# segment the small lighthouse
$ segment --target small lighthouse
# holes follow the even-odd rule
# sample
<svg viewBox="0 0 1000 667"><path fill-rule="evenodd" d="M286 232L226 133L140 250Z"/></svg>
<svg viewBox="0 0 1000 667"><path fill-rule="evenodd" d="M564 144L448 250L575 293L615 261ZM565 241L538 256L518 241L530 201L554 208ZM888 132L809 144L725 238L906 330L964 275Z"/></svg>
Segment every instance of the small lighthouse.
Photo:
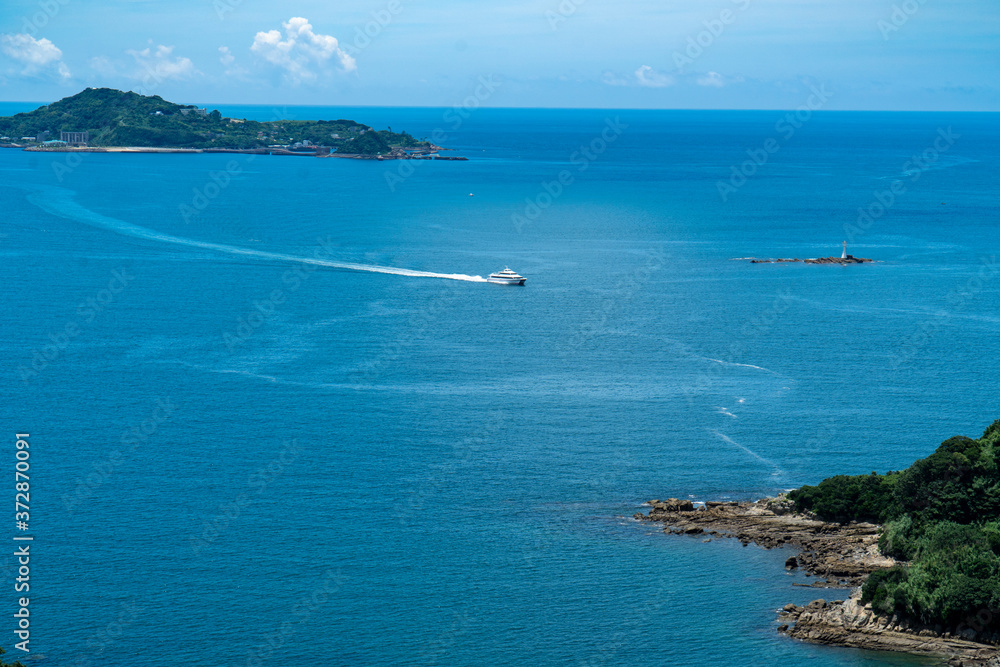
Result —
<svg viewBox="0 0 1000 667"><path fill-rule="evenodd" d="M846 247L846 240L844 240L842 246L843 244L842 257L841 255L842 260L847 258Z"/></svg>

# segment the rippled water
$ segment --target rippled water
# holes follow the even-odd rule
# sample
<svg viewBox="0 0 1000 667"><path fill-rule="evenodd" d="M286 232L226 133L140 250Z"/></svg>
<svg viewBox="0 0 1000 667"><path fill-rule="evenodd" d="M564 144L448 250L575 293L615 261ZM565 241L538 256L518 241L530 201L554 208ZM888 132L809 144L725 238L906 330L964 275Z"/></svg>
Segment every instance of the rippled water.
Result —
<svg viewBox="0 0 1000 667"><path fill-rule="evenodd" d="M350 118L427 137L439 126L466 162L389 163L215 155L86 155L70 166L65 155L0 151L1 243L6 313L2 338L8 430L32 433L32 648L54 664L161 665L168 659L208 665L306 664L912 665L908 658L799 644L776 635L775 608L819 595L791 585L808 580L782 570L785 552L668 536L628 518L652 497L750 498L845 473L902 468L953 434L977 435L996 417L997 291L997 122L988 114L819 113L787 139L775 129L779 112L479 110L454 129L439 109L299 109L295 117ZM810 257L837 254L859 207L871 209L895 178L906 186L886 212L854 232L848 251L879 262L850 267L747 263L738 257ZM717 185L771 137L781 148L724 202ZM483 276L507 265L528 278L523 289L427 276ZM960 136L915 174L906 165L949 127ZM616 118L623 131L590 159L579 154ZM223 108L224 114L270 117L270 108ZM573 177L554 197L562 169Z"/></svg>

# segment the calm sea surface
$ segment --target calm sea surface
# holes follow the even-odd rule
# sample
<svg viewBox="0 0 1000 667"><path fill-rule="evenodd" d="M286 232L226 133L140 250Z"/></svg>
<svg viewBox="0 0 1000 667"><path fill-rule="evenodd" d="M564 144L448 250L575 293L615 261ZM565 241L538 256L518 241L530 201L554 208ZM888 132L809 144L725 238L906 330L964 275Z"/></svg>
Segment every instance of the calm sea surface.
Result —
<svg viewBox="0 0 1000 667"><path fill-rule="evenodd" d="M820 113L792 125L781 112L475 110L465 118L443 109L223 107L224 115L258 118L344 118L432 137L470 161L387 162L213 155L40 154L0 149L0 249L5 315L0 332L8 469L14 471L14 432L31 433L31 649L49 664L151 667L171 663L205 665L900 665L912 659L799 644L775 634L775 608L845 593L792 587L809 579L782 570L787 553L663 535L628 518L650 498L739 499L760 497L836 474L900 469L956 433L977 436L999 413L996 360L1000 355L1000 272L997 267L1000 128L995 114ZM751 264L734 258L838 256L845 238L850 253L879 261L863 265ZM525 288L509 288L470 279L508 266L528 277ZM4 610L15 611L14 557L0 556ZM384 273L380 266L456 276L438 278ZM0 642L9 652L15 640L9 615ZM3 104L4 115L34 106Z"/></svg>

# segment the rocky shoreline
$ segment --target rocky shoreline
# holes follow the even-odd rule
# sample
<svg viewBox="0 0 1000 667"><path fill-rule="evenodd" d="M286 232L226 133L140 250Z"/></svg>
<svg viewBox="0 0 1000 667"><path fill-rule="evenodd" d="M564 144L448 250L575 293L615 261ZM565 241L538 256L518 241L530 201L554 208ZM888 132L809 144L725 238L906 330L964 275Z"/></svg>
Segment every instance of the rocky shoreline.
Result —
<svg viewBox="0 0 1000 667"><path fill-rule="evenodd" d="M636 513L635 518L642 521L663 523L665 533L701 538L705 541L718 538L739 540L745 547L752 543L764 548L791 547L799 549L799 554L786 560L785 569L802 569L808 577L814 577L812 588L854 588L848 600L815 600L803 608L789 603L779 613L780 624L778 631L790 637L809 642L864 649L893 651L941 658L954 667L1000 667L1000 649L995 644L1000 637L980 638L970 628L961 636L954 636L940 628L917 626L894 617L877 616L860 599L860 587L872 571L892 566L895 561L880 554L877 544L881 526L866 523L836 524L793 512L792 502L780 496L752 502L707 502L697 507L689 500L652 500L648 514Z"/></svg>
<svg viewBox="0 0 1000 667"><path fill-rule="evenodd" d="M801 262L807 264L837 264L841 265L867 263L875 261L868 258L857 258L851 255L845 257L826 257L806 259L792 258L749 258L750 263L792 263Z"/></svg>

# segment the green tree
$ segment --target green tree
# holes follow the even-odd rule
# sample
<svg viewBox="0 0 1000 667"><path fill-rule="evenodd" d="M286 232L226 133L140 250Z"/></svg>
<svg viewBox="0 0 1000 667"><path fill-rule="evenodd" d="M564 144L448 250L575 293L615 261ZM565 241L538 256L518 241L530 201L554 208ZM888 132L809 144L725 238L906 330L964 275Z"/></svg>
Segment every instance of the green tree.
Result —
<svg viewBox="0 0 1000 667"><path fill-rule="evenodd" d="M20 661L16 661L13 663L8 663L0 659L0 667L26 667ZM3 655L7 652L0 646L0 655Z"/></svg>
<svg viewBox="0 0 1000 667"><path fill-rule="evenodd" d="M1000 631L1000 616L989 610L1000 610L1000 471L997 464L1000 420L992 423L978 440L958 435L945 441L930 455L898 473L832 477L789 493L799 510L807 510L828 521L877 520L885 524L878 544L883 553L903 562L895 567L871 574L862 589L862 601L869 602L878 614L895 614L928 624L940 624L947 628L970 627L978 631Z"/></svg>

